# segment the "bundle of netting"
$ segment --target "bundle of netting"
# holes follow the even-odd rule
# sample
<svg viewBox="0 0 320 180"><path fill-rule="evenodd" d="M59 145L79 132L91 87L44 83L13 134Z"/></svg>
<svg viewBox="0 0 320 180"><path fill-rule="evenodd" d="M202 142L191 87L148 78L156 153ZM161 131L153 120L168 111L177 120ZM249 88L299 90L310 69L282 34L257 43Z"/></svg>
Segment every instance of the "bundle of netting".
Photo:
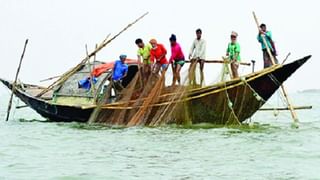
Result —
<svg viewBox="0 0 320 180"><path fill-rule="evenodd" d="M91 116L90 122L97 123L101 123L109 125L116 125L129 127L134 126L159 126L173 123L181 125L187 125L198 122L198 120L205 118L214 118L217 113L217 117L221 117L221 113L225 114L221 120L216 120L216 122L227 122L227 124L239 124L237 113L238 110L233 109L233 104L241 101L234 99L230 99L228 90L229 74L228 65L223 64L222 69L212 84L216 84L205 86L201 79L201 74L198 63L191 63L188 69L183 71L181 74L180 84L176 85L170 84L172 76L171 67L159 73L151 73L146 82L143 81L143 74L141 68L126 88L124 88L118 93L116 102L107 103L111 89L117 85L111 82L106 89L103 96ZM211 99L201 98L213 93L219 93L218 99ZM213 105L218 108L212 108Z"/></svg>

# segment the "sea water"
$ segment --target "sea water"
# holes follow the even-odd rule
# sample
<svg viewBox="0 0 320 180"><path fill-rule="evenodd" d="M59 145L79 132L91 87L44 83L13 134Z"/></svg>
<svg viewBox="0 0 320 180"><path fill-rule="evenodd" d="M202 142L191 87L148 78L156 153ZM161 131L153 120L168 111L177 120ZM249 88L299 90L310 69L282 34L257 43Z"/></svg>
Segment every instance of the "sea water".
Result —
<svg viewBox="0 0 320 180"><path fill-rule="evenodd" d="M177 127L173 126L154 128L135 127L131 128L113 128L101 126L76 123L50 123L38 121L44 119L28 108L12 111L10 122L4 122L10 92L4 91L0 95L0 179L26 179L30 180L45 179L60 179L64 180L83 179L320 179L320 90L311 90L289 94L295 105L313 105L313 110L297 111L300 122L298 129L291 127L292 121L289 112L280 112L272 111L256 113L250 120L250 125L239 127L218 127L207 124L198 125L187 127ZM272 107L283 105L276 94L265 106ZM23 104L15 99L14 104Z"/></svg>

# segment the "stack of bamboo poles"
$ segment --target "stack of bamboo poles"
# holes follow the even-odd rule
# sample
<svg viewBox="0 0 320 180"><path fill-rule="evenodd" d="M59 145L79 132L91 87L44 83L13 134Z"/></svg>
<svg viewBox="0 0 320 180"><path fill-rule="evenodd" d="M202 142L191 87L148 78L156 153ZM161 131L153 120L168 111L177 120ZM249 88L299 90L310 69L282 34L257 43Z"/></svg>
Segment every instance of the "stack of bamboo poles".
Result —
<svg viewBox="0 0 320 180"><path fill-rule="evenodd" d="M40 97L47 92L51 90L55 87L62 85L67 79L75 73L79 71L87 62L90 58L94 56L105 47L109 44L115 39L132 26L143 18L149 13L147 12L128 25L118 33L110 39L108 41L110 34L100 43L94 51L90 53L77 65L76 66L65 73L57 80L41 92L36 96L39 97Z"/></svg>

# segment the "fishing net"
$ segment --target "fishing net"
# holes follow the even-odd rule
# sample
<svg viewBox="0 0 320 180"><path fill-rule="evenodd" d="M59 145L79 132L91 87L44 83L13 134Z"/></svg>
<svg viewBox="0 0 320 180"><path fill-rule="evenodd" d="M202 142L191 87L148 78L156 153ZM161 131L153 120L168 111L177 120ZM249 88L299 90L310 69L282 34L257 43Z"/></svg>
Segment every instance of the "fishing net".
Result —
<svg viewBox="0 0 320 180"><path fill-rule="evenodd" d="M167 70L162 71L160 75L152 73L145 84L143 84L142 70L140 69L127 87L120 91L120 92L115 103L107 103L110 98L110 92L113 87L112 82L108 85L107 89L91 116L89 122L94 123L103 123L113 125L119 125L130 126L143 125L154 126L167 123L171 120L174 110L181 99L185 97L186 92L188 88L185 85L188 78L184 78L180 86L176 86L168 87L165 85Z"/></svg>
<svg viewBox="0 0 320 180"><path fill-rule="evenodd" d="M229 64L222 64L221 68L214 80L210 79L215 85L211 85L207 86L201 85L201 74L198 63L191 63L189 68L181 73L181 85L167 86L168 82L171 82L172 74L169 69L162 71L160 75L152 73L146 82L143 81L143 74L140 68L131 81L117 96L115 102L109 103L110 93L106 93L101 99L91 116L90 122L124 126L159 126L172 123L186 125L205 121L212 122L219 124L241 124L239 119L244 115L242 112L246 105L245 98L237 93L244 92L250 92L252 98L256 98L253 91L243 79L235 81L232 80L230 68ZM228 88L238 83L241 84L239 92ZM214 93L216 94L216 99L204 98ZM106 91L110 91L115 86L110 83ZM255 106L260 106L260 103ZM218 118L213 120L211 118Z"/></svg>
<svg viewBox="0 0 320 180"><path fill-rule="evenodd" d="M136 99L143 87L141 76L141 71L139 70L129 84L124 89L120 82L115 82L111 81L107 86L106 90L104 93L104 95L98 103L97 107L96 107L91 115L89 122L94 123L100 123L116 125L123 125L126 120L126 116L127 112L131 110L129 107L134 99ZM111 100L112 92L113 91L115 95L115 103L107 102Z"/></svg>

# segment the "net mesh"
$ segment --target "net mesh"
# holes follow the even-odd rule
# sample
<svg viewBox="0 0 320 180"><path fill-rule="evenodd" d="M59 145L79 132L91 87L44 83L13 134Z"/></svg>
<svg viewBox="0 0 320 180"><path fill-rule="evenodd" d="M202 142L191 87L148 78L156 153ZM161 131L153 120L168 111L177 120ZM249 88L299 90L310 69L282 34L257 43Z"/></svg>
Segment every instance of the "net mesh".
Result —
<svg viewBox="0 0 320 180"><path fill-rule="evenodd" d="M245 104L242 96L234 96L230 97L228 88L231 77L230 65L226 64L222 64L221 70L216 77L212 84L222 83L221 87L214 89L214 87L201 85L201 74L198 63L191 63L189 69L181 73L181 85L166 86L172 77L170 69L162 71L160 75L152 73L146 82L144 79L141 67L127 87L122 90L118 95L115 103L107 103L111 93L106 93L100 101L91 116L90 123L101 123L110 125L131 126L159 126L171 123L181 124L186 125L196 123L198 118L213 118L216 116L222 118L214 121L220 124L240 124L239 117ZM197 97L202 95L209 91L217 91L218 95L218 99L210 100L202 100ZM247 87L249 83L242 83L245 90L251 91L253 89ZM110 83L106 91L110 91L113 85ZM214 109L219 109L219 112L215 112ZM235 110L235 104L237 104L237 108ZM211 108L213 107L222 107L220 108ZM252 96L255 94L252 91Z"/></svg>

